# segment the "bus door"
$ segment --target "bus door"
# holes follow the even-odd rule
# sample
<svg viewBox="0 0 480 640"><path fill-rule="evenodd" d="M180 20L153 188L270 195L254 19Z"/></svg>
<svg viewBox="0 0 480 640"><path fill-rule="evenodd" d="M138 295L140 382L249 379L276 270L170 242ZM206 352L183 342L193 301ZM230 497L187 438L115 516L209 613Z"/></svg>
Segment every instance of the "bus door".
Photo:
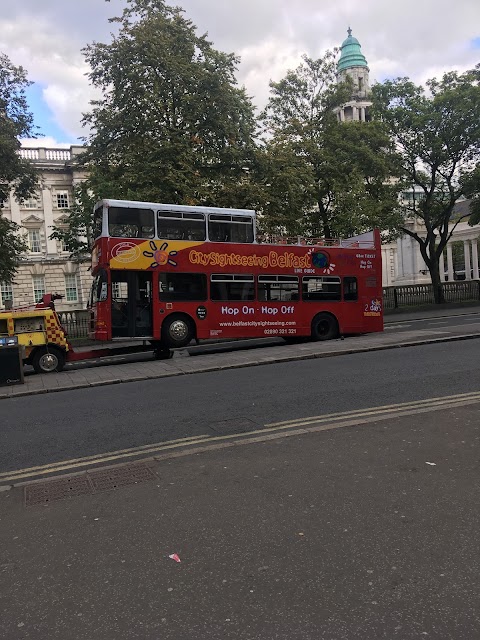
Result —
<svg viewBox="0 0 480 640"><path fill-rule="evenodd" d="M119 337L147 337L152 336L152 272L135 271L111 271L111 298L112 338Z"/></svg>
<svg viewBox="0 0 480 640"><path fill-rule="evenodd" d="M344 333L361 333L363 328L363 299L362 292L359 291L359 282L357 277L353 276L345 276L343 279L343 298L344 304L342 305L343 313L342 312L343 319L342 324Z"/></svg>

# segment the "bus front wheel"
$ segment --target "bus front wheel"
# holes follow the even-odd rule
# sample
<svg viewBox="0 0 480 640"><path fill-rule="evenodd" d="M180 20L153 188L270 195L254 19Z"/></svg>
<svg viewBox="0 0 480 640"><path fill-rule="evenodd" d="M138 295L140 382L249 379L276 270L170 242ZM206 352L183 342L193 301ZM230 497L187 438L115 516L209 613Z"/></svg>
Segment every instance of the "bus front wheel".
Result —
<svg viewBox="0 0 480 640"><path fill-rule="evenodd" d="M311 334L313 340L318 341L328 340L336 338L338 335L338 324L335 317L327 313L321 313L314 317L311 327L312 327Z"/></svg>
<svg viewBox="0 0 480 640"><path fill-rule="evenodd" d="M193 324L189 318L185 316L172 316L165 320L162 326L162 334L163 338L162 343L169 347L177 348L186 346L191 342L194 337L194 329Z"/></svg>

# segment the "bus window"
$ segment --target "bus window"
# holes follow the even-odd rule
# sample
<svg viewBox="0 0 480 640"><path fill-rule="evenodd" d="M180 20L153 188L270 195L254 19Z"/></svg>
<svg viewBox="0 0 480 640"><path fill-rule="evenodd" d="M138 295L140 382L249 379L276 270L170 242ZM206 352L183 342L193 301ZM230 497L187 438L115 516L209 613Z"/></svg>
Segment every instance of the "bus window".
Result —
<svg viewBox="0 0 480 640"><path fill-rule="evenodd" d="M189 273L159 273L159 287L160 299L163 301L205 301L207 298L207 279L205 274Z"/></svg>
<svg viewBox="0 0 480 640"><path fill-rule="evenodd" d="M250 243L254 243L253 218L248 216L229 215L209 214L209 224L208 228L210 241L217 242Z"/></svg>
<svg viewBox="0 0 480 640"><path fill-rule="evenodd" d="M255 296L254 275L213 274L211 274L211 300L216 301L233 301L254 300Z"/></svg>
<svg viewBox="0 0 480 640"><path fill-rule="evenodd" d="M331 276L325 276L321 277L315 276L310 276L306 277L303 277L303 300L308 301L336 301L341 299L341 283L340 278Z"/></svg>
<svg viewBox="0 0 480 640"><path fill-rule="evenodd" d="M94 213L93 230L93 235L95 239L102 235L103 227L103 204L96 209Z"/></svg>
<svg viewBox="0 0 480 640"><path fill-rule="evenodd" d="M108 296L107 281L107 273L103 268L95 277L93 281L91 290L90 299L90 308L97 302L102 302L106 300Z"/></svg>
<svg viewBox="0 0 480 640"><path fill-rule="evenodd" d="M205 216L203 213L187 212L164 211L158 211L157 218L157 236L162 239L179 240L202 241L206 241L206 227Z"/></svg>
<svg viewBox="0 0 480 640"><path fill-rule="evenodd" d="M120 207L110 207L108 210L108 229L110 237L139 238L149 239L154 237L154 215L153 211L148 209Z"/></svg>
<svg viewBox="0 0 480 640"><path fill-rule="evenodd" d="M344 301L358 301L358 291L357 278L353 277L346 277L343 279L344 295Z"/></svg>
<svg viewBox="0 0 480 640"><path fill-rule="evenodd" d="M299 279L295 276L271 275L262 275L258 277L258 300L263 301L285 301L298 300L298 289Z"/></svg>

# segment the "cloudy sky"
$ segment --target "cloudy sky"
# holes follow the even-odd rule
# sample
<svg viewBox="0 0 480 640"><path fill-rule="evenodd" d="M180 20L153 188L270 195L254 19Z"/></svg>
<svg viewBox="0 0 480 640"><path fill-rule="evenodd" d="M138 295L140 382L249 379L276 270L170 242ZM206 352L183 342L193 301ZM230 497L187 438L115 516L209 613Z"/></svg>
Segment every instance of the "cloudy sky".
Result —
<svg viewBox="0 0 480 640"><path fill-rule="evenodd" d="M207 33L217 49L238 54L242 60L238 73L239 84L245 85L257 106L264 106L268 93L269 80L280 80L288 69L296 67L303 53L319 58L325 51L341 44L349 25L360 42L370 68L371 81L381 81L388 77L407 76L420 83L451 69L464 70L480 62L480 0L407 0L388 2L380 0L248 0L174 0L170 4L181 5L200 33ZM89 101L93 96L86 77L88 70L81 53L81 48L92 41L109 42L113 26L108 23L108 18L119 14L128 0L16 0L12 2L1 0L0 29L0 51L8 55L14 64L24 66L34 84L29 91L29 103L37 124L46 137L35 145L76 144L85 132L80 125L81 113L88 110Z"/></svg>

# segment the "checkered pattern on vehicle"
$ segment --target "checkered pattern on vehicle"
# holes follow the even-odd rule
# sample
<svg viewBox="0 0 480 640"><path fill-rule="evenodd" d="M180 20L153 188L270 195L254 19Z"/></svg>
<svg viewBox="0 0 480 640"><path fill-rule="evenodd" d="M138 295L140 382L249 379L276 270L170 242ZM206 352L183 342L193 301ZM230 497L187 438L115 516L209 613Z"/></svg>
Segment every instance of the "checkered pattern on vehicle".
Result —
<svg viewBox="0 0 480 640"><path fill-rule="evenodd" d="M45 328L47 340L48 343L53 343L62 346L67 347L67 340L64 331L58 323L56 318L53 314L51 315L46 315L45 320Z"/></svg>

